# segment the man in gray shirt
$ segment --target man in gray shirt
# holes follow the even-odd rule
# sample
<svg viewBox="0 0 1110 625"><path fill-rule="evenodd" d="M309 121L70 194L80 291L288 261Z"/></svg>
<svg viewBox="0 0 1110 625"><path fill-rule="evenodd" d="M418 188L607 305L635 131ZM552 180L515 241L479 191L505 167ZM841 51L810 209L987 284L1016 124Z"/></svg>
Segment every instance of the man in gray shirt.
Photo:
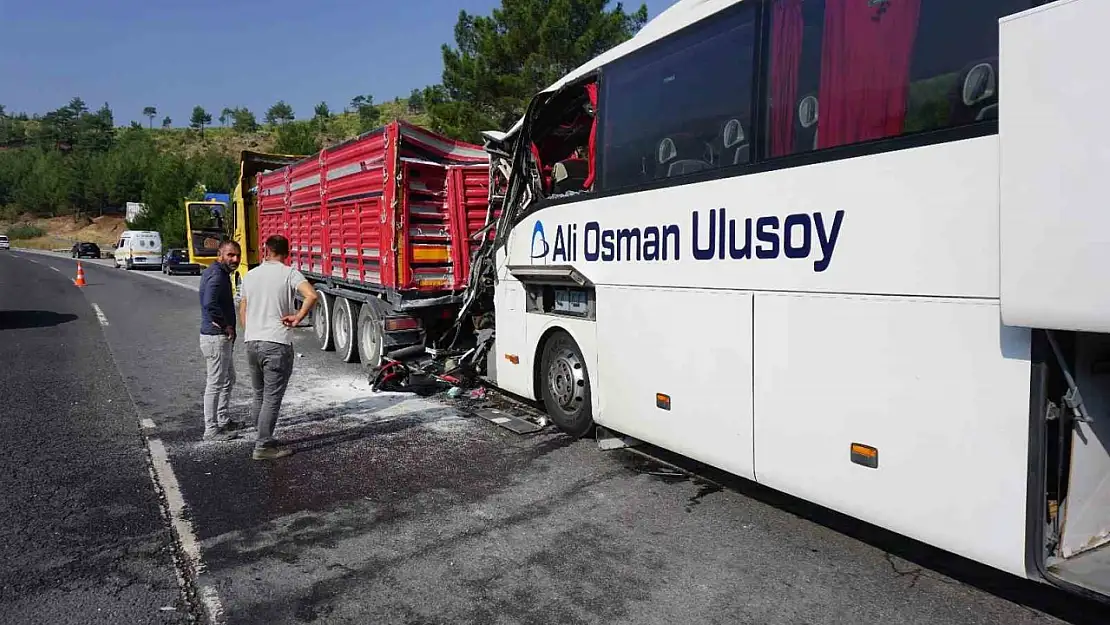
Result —
<svg viewBox="0 0 1110 625"><path fill-rule="evenodd" d="M244 337L253 392L253 399L250 416L256 424L258 433L252 457L256 460L276 459L290 455L292 450L276 443L273 434L283 398L293 367L294 353L292 343L292 331L307 315L316 303L318 297L314 289L299 271L285 264L289 254L289 242L283 235L273 235L266 240L263 249L264 259L262 263L249 271L243 281L239 312L240 319L245 329ZM298 292L304 302L298 311L294 306L294 296Z"/></svg>

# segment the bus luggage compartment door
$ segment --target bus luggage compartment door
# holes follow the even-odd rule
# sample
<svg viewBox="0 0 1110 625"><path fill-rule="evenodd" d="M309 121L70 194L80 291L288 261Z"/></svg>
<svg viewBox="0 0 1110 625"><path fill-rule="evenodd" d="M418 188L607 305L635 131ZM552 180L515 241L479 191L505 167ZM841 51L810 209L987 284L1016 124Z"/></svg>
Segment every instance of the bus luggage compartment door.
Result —
<svg viewBox="0 0 1110 625"><path fill-rule="evenodd" d="M752 390L752 354L753 294L745 292L714 290L597 286L597 370L601 407L598 424L749 479L755 479Z"/></svg>
<svg viewBox="0 0 1110 625"><path fill-rule="evenodd" d="M1105 174L1110 170L1110 118L1103 103L1110 101L1110 81L1103 79L1110 43L1103 32L1110 19L1110 4L1102 0L1078 0L1051 4L1000 20L1000 77L998 84L1006 91L999 115L1000 169L1000 291L1002 320L1006 325L1110 333L1110 289L1106 288L1106 267L1110 265L1110 211L1106 210L1108 191Z"/></svg>

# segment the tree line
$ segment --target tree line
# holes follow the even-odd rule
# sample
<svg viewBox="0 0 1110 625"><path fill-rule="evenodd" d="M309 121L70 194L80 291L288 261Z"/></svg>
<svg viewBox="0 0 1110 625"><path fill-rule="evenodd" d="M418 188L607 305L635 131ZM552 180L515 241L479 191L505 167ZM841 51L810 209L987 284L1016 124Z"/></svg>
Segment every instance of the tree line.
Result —
<svg viewBox="0 0 1110 625"><path fill-rule="evenodd" d="M141 200L148 208L132 227L159 230L170 246L184 243L183 199L208 191L230 193L238 171L233 143L210 141L213 114L199 105L193 108L187 129L175 129L169 116L160 117L156 106L146 106L141 112L147 123L118 128L108 103L93 111L79 98L44 114L9 113L0 104L0 219L12 220L27 213L35 216L88 215ZM460 11L454 31L454 45L442 45L443 70L440 83L411 91L406 99L397 98L387 113L396 116L399 110L426 126L449 137L478 142L482 130L509 128L520 116L534 94L576 67L635 34L647 20L646 5L630 13L619 1L611 9L609 0L505 0L486 17ZM356 95L337 113L324 101L315 106L310 117L299 119L291 105L281 100L266 109L261 125L252 111L242 106L224 107L216 118L223 134L262 136L279 153L310 154L329 144L378 127L385 119L387 108L368 95ZM164 140L166 132L183 135L178 143Z"/></svg>

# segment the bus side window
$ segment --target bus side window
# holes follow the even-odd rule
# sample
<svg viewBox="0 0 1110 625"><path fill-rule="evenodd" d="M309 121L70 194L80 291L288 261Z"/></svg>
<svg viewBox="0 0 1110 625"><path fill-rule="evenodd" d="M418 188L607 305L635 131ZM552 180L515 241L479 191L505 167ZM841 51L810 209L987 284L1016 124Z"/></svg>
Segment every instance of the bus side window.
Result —
<svg viewBox="0 0 1110 625"><path fill-rule="evenodd" d="M721 16L617 60L605 68L599 107L601 122L601 182L604 189L617 189L711 169L747 164L753 159L750 149L752 92L754 87L755 3L747 2L726 10Z"/></svg>
<svg viewBox="0 0 1110 625"><path fill-rule="evenodd" d="M770 38L765 155L772 157L997 119L998 105L998 18L1030 8L1030 0L878 0L867 2L852 0L772 0L768 12Z"/></svg>

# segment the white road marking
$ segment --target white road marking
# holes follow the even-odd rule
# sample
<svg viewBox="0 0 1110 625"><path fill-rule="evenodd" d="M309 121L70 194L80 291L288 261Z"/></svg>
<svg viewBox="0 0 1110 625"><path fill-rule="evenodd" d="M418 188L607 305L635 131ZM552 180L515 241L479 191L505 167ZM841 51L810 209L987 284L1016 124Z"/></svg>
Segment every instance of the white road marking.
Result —
<svg viewBox="0 0 1110 625"><path fill-rule="evenodd" d="M51 266L50 268L55 271L60 273L60 270L56 267Z"/></svg>
<svg viewBox="0 0 1110 625"><path fill-rule="evenodd" d="M105 327L109 326L109 323L105 315L99 306L95 302L92 305L97 317L100 324Z"/></svg>
<svg viewBox="0 0 1110 625"><path fill-rule="evenodd" d="M157 280L171 284L194 291L199 291L199 282L196 284L181 282L165 276L143 272L136 274L152 279Z"/></svg>
<svg viewBox="0 0 1110 625"><path fill-rule="evenodd" d="M203 568L198 540L191 522L184 515L185 503L177 480L164 445L160 439L148 438L148 446L150 451L155 477L163 492L168 506L171 523L187 559L195 580ZM201 601L211 623L220 624L224 622L223 607L216 590L209 585L203 585L198 588Z"/></svg>
<svg viewBox="0 0 1110 625"><path fill-rule="evenodd" d="M139 275L150 279L157 280L196 292L199 291L199 280L195 283L178 281L170 277L165 276L148 271L133 271L128 273L131 275ZM70 257L57 253L39 250L23 249L19 251L29 253L42 255L69 260ZM98 266L105 267L114 267L110 264L100 263L92 263ZM98 259L110 261L112 259ZM37 262L31 259L28 259L32 262Z"/></svg>
<svg viewBox="0 0 1110 625"><path fill-rule="evenodd" d="M142 427L145 429L155 429L156 425L153 420L148 418L145 418L140 421Z"/></svg>

